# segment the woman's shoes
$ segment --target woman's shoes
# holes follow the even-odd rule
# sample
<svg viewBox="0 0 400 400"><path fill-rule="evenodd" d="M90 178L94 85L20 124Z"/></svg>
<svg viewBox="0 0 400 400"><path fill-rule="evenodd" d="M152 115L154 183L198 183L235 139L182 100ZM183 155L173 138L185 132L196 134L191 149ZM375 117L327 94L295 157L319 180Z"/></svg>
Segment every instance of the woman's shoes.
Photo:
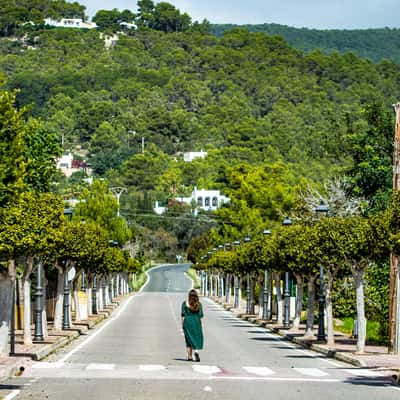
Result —
<svg viewBox="0 0 400 400"><path fill-rule="evenodd" d="M194 353L195 360L196 362L200 362L200 357L198 352L196 350Z"/></svg>
<svg viewBox="0 0 400 400"><path fill-rule="evenodd" d="M193 358L189 357L188 356L187 361L193 361Z"/></svg>

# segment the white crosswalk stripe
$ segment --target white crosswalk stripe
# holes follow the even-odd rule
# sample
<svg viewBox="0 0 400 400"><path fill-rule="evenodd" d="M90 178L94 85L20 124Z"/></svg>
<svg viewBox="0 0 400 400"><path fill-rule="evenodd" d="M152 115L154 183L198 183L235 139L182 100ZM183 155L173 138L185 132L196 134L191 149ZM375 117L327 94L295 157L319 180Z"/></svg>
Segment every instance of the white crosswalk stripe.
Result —
<svg viewBox="0 0 400 400"><path fill-rule="evenodd" d="M295 368L293 369L303 375L315 377L321 377L328 376L329 374L319 369L313 368Z"/></svg>
<svg viewBox="0 0 400 400"><path fill-rule="evenodd" d="M221 372L221 369L216 366L198 365L193 365L192 368L194 372L197 372L203 374L213 374Z"/></svg>
<svg viewBox="0 0 400 400"><path fill-rule="evenodd" d="M267 376L275 374L275 371L271 370L270 368L264 367L243 367L244 370L251 374L253 374L261 376Z"/></svg>
<svg viewBox="0 0 400 400"><path fill-rule="evenodd" d="M168 369L164 366L162 365L158 365L154 364L156 365L140 365L139 368L140 371L150 371L148 372L156 371L160 371Z"/></svg>
<svg viewBox="0 0 400 400"><path fill-rule="evenodd" d="M114 370L115 368L115 364L96 363L92 363L87 365L86 370Z"/></svg>
<svg viewBox="0 0 400 400"><path fill-rule="evenodd" d="M376 371L374 371L366 369L359 369L356 368L352 369L344 369L342 370L352 375L362 377L380 377L384 376L384 375Z"/></svg>

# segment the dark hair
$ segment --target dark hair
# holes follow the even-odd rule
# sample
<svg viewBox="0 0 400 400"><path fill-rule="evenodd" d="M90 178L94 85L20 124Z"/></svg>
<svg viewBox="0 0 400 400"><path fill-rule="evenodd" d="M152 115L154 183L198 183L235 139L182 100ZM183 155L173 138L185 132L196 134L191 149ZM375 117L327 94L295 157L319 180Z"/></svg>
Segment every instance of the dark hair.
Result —
<svg viewBox="0 0 400 400"><path fill-rule="evenodd" d="M196 290L194 289L193 289L189 291L188 298L189 307L191 310L192 311L197 312L199 309L200 304L199 297Z"/></svg>

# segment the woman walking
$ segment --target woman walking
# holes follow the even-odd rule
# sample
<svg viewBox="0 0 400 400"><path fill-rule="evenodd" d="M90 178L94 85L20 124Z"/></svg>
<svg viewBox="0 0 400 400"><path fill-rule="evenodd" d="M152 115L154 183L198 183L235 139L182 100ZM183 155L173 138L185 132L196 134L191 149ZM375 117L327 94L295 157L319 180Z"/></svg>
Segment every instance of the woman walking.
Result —
<svg viewBox="0 0 400 400"><path fill-rule="evenodd" d="M203 348L203 339L202 322L203 314L202 305L199 300L199 297L195 289L189 290L188 299L182 303L181 314L187 351L187 357L188 361L193 361L193 353L196 361L199 362L200 360L199 352L197 352Z"/></svg>

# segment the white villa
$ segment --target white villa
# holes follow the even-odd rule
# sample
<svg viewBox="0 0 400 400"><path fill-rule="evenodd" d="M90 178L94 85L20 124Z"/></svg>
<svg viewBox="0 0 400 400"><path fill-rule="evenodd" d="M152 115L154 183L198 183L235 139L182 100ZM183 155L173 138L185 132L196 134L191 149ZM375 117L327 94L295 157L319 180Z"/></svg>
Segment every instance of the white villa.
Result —
<svg viewBox="0 0 400 400"><path fill-rule="evenodd" d="M219 190L211 190L201 189L199 190L195 187L190 197L178 197L173 199L181 203L189 205L195 205L195 209L194 213L196 216L199 209L206 211L215 211L223 205L230 202L230 198L222 195ZM166 211L166 207L160 207L157 201L153 212L158 214L162 214Z"/></svg>
<svg viewBox="0 0 400 400"><path fill-rule="evenodd" d="M76 28L87 29L92 29L97 28L97 24L93 22L86 22L84 21L80 18L64 18L59 21L51 19L52 18L46 18L45 21L45 25L47 25L55 27Z"/></svg>
<svg viewBox="0 0 400 400"><path fill-rule="evenodd" d="M185 162L191 162L196 158L203 158L203 159L207 156L207 152L205 152L202 150L199 152L185 152L183 156Z"/></svg>
<svg viewBox="0 0 400 400"><path fill-rule="evenodd" d="M57 160L57 168L60 169L71 169L72 167L73 156L70 152L69 154L65 154Z"/></svg>
<svg viewBox="0 0 400 400"><path fill-rule="evenodd" d="M69 177L75 172L81 171L83 168L87 173L91 173L90 169L88 169L85 160L80 160L74 159L72 153L68 153L61 156L57 161L56 167L65 175L63 176Z"/></svg>

